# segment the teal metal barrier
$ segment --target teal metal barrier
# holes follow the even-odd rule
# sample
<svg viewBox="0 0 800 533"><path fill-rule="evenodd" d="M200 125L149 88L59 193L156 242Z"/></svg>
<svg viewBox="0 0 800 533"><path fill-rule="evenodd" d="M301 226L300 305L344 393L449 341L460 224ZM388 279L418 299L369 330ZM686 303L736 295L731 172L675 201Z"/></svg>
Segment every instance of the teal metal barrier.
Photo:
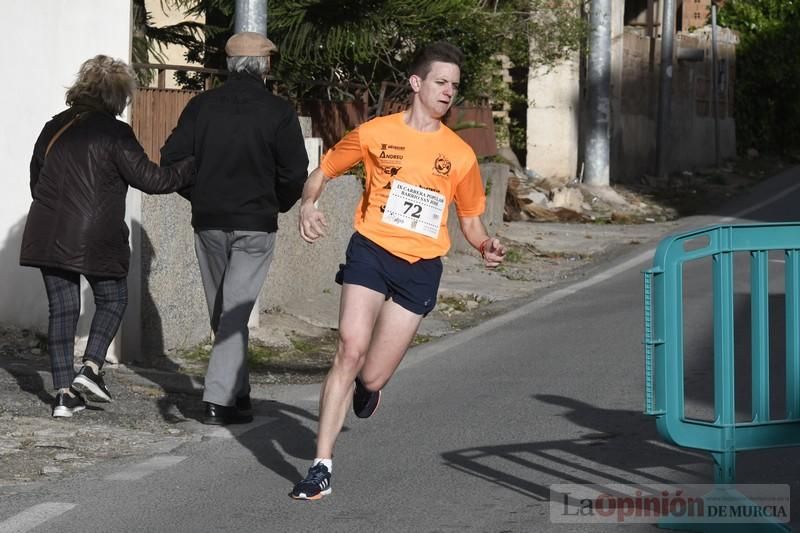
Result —
<svg viewBox="0 0 800 533"><path fill-rule="evenodd" d="M659 433L672 444L710 452L714 462L714 482L721 485L735 483L735 454L739 451L800 445L800 224L771 224L714 226L666 238L658 246L652 268L644 272L645 414L655 416ZM714 369L714 419L710 421L688 419L684 412L683 268L686 263L708 257L712 259ZM735 416L734 319L733 255L739 251L750 254L752 388L752 420L737 423ZM772 419L770 406L768 253L781 250L785 256L786 400L785 419Z"/></svg>

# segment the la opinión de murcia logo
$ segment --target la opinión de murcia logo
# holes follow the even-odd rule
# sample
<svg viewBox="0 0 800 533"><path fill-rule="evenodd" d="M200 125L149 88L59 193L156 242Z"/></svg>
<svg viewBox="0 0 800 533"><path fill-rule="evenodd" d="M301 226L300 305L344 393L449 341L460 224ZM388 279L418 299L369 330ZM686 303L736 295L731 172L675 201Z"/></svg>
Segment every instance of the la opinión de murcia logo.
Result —
<svg viewBox="0 0 800 533"><path fill-rule="evenodd" d="M720 489L713 485L692 485L677 489L668 489L640 486L634 490L634 486L601 486L560 485L551 487L550 517L552 522L573 523L655 523L664 518L674 518L686 523L705 522L743 523L788 522L790 516L789 485L730 485L744 490Z"/></svg>

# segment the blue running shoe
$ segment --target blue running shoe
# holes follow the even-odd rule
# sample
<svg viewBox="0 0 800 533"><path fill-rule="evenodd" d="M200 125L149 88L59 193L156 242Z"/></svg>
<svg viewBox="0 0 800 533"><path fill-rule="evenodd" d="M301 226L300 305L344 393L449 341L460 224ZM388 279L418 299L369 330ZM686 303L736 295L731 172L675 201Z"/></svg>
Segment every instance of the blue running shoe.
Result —
<svg viewBox="0 0 800 533"><path fill-rule="evenodd" d="M309 469L307 477L296 485L290 495L293 499L312 500L316 500L331 493L331 475L327 467L323 463L319 463Z"/></svg>
<svg viewBox="0 0 800 533"><path fill-rule="evenodd" d="M365 387L359 378L356 378L353 396L353 410L356 416L360 418L369 418L377 409L380 403L381 395L381 391L370 391Z"/></svg>

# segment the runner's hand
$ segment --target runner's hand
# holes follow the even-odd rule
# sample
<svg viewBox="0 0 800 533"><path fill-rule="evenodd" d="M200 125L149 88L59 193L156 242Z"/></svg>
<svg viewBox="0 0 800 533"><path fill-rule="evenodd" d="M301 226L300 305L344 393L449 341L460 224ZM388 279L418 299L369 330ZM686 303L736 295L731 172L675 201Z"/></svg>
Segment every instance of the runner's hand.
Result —
<svg viewBox="0 0 800 533"><path fill-rule="evenodd" d="M321 237L326 235L327 222L323 213L312 203L301 205L299 219L299 228L301 236L307 242L312 243Z"/></svg>
<svg viewBox="0 0 800 533"><path fill-rule="evenodd" d="M498 266L503 261L506 251L505 246L496 238L492 238L485 244L483 257L485 266L492 268Z"/></svg>

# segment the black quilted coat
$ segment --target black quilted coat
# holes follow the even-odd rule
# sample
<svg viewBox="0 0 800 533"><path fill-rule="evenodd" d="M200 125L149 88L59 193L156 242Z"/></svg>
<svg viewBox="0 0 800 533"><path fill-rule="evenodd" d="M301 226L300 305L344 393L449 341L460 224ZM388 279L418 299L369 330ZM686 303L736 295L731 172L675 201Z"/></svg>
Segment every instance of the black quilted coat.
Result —
<svg viewBox="0 0 800 533"><path fill-rule="evenodd" d="M26 223L22 240L20 262L22 266L51 267L100 277L119 278L127 276L130 256L128 237L129 231L124 221L126 196L129 185L151 194L172 192L191 183L194 173L194 162L192 157L167 168L160 168L148 158L129 125L88 102L74 105L56 116L45 125L35 145L30 167L30 183L33 200ZM78 118L55 141L46 157L45 152L48 144L59 129L75 117Z"/></svg>

